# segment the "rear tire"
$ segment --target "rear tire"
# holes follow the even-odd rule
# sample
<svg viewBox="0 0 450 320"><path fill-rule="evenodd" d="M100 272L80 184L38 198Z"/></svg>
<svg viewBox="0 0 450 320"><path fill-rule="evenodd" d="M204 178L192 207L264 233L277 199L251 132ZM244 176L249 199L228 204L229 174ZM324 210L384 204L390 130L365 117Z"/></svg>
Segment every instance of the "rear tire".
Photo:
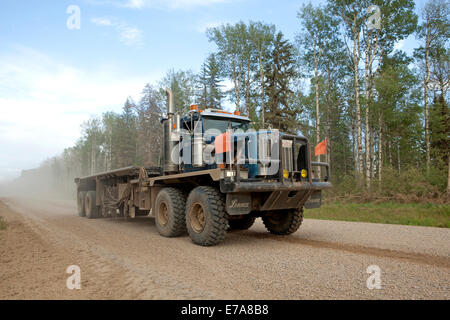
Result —
<svg viewBox="0 0 450 320"><path fill-rule="evenodd" d="M96 191L89 191L86 193L85 202L85 209L86 217L89 219L93 219L98 217L98 208L96 205Z"/></svg>
<svg viewBox="0 0 450 320"><path fill-rule="evenodd" d="M229 220L229 224L230 230L248 230L254 223L256 219L254 216L247 215L240 219Z"/></svg>
<svg viewBox="0 0 450 320"><path fill-rule="evenodd" d="M302 223L303 219L303 209L291 209L287 210L273 211L268 213L262 217L263 222L267 230L271 233L277 235L288 235L293 233L297 231Z"/></svg>
<svg viewBox="0 0 450 320"><path fill-rule="evenodd" d="M186 206L186 224L191 239L195 244L203 246L211 246L216 245L223 241L226 235L228 224L228 220L226 216L224 196L215 188L207 186L202 186L194 189L189 195Z"/></svg>
<svg viewBox="0 0 450 320"><path fill-rule="evenodd" d="M78 215L81 217L85 217L86 215L85 207L85 203L86 191L78 191L77 196L77 207Z"/></svg>
<svg viewBox="0 0 450 320"><path fill-rule="evenodd" d="M161 190L156 197L155 206L155 221L159 234L165 237L176 237L186 233L185 214L186 198L182 191L169 187Z"/></svg>

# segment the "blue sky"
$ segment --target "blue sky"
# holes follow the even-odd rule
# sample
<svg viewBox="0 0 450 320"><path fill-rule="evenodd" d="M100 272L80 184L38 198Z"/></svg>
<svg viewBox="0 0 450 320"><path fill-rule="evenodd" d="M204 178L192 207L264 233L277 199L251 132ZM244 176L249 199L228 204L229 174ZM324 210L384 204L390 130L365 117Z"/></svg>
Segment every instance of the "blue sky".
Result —
<svg viewBox="0 0 450 320"><path fill-rule="evenodd" d="M26 0L3 1L0 6L0 182L20 175L21 170L36 167L45 159L59 154L67 147L71 147L80 135L80 123L107 110L119 111L129 94L138 101L140 92L146 83L156 83L168 69L190 69L197 72L208 53L214 50L214 45L208 42L205 32L205 28L240 21L262 21L275 24L289 39L293 39L299 28L296 13L302 4L310 1L296 0L263 1L255 0L43 0L38 1ZM68 30L67 21L71 15L66 12L71 4L80 8L80 29ZM409 53L416 44L413 36L398 45ZM424 1L417 1L416 6L421 8ZM324 1L313 1L317 4Z"/></svg>

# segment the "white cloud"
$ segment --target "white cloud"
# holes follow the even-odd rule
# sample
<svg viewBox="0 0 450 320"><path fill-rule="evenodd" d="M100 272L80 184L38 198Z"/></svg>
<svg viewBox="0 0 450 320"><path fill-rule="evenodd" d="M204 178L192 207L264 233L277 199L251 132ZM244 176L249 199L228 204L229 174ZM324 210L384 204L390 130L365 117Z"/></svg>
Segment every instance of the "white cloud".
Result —
<svg viewBox="0 0 450 320"><path fill-rule="evenodd" d="M114 18L100 17L92 18L91 22L99 26L113 27L119 35L119 40L123 43L128 46L139 46L143 44L143 31L135 27L130 26L126 22L120 21Z"/></svg>
<svg viewBox="0 0 450 320"><path fill-rule="evenodd" d="M145 1L143 0L129 0L123 5L130 8L138 9L141 8L145 6Z"/></svg>
<svg viewBox="0 0 450 320"><path fill-rule="evenodd" d="M133 27L127 26L129 25L123 24L125 25L120 25L118 26L119 38L121 42L128 46L141 45L143 42L143 33L140 29Z"/></svg>
<svg viewBox="0 0 450 320"><path fill-rule="evenodd" d="M128 96L132 96L135 100L139 99L141 90L147 82L156 82L160 75L154 75L150 78L146 77L129 77L107 66L88 71L58 62L43 54L28 48L19 47L9 54L0 54L0 181L19 175L22 169L27 169L38 166L46 158L57 155L67 147L71 147L80 136L80 124L94 115L99 115L103 112L112 110L119 111Z"/></svg>
<svg viewBox="0 0 450 320"><path fill-rule="evenodd" d="M107 18L93 18L92 21L95 24L101 26L113 26L113 24L111 20Z"/></svg>
<svg viewBox="0 0 450 320"><path fill-rule="evenodd" d="M224 99L222 105L224 109L225 110L231 112L235 111L236 109L236 104L232 102L228 99ZM220 83L221 86L223 91L228 91L234 88L234 85L232 81L230 80L225 80Z"/></svg>
<svg viewBox="0 0 450 320"><path fill-rule="evenodd" d="M403 40L399 40L399 41L395 43L394 48L394 50L400 50L404 47L405 43L405 42L404 38Z"/></svg>

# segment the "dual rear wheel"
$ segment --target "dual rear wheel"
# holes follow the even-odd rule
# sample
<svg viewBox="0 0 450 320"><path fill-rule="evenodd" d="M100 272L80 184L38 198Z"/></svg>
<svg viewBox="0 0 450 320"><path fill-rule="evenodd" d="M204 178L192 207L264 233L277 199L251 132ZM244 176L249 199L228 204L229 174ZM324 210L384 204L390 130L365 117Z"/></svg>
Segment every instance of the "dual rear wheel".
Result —
<svg viewBox="0 0 450 320"><path fill-rule="evenodd" d="M87 218L92 219L97 218L99 214L98 206L96 204L96 191L79 191L77 197L77 208L79 216L84 217L86 216Z"/></svg>
<svg viewBox="0 0 450 320"><path fill-rule="evenodd" d="M202 186L194 189L190 194L187 200L186 207L186 226L191 239L196 244L203 246L213 246L223 241L226 235L228 227L228 221L225 206L225 200L223 195L215 188L206 186Z"/></svg>
<svg viewBox="0 0 450 320"><path fill-rule="evenodd" d="M228 222L225 209L225 201L223 195L213 187L201 186L192 190L187 198L183 192L174 188L164 188L158 194L155 204L156 225L160 234L167 237L174 237L179 236L187 231L194 243L203 246L211 246L220 243L225 237L228 226Z"/></svg>

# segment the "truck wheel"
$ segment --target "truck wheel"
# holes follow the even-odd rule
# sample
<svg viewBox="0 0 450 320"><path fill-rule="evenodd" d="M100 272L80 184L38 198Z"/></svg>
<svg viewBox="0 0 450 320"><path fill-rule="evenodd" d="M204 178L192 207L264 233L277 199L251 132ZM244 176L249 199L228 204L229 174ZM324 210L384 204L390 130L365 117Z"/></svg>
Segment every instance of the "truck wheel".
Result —
<svg viewBox="0 0 450 320"><path fill-rule="evenodd" d="M232 220L229 220L229 224L230 230L248 230L254 223L256 218L253 216L246 215L244 218Z"/></svg>
<svg viewBox="0 0 450 320"><path fill-rule="evenodd" d="M181 235L186 232L185 217L185 211L186 198L182 191L174 188L163 188L158 194L156 198L155 205L156 211L155 215L156 219L155 220L158 231L162 236L169 237L176 237Z"/></svg>
<svg viewBox="0 0 450 320"><path fill-rule="evenodd" d="M86 192L84 191L78 191L77 196L77 207L78 215L81 217L85 217L86 215L85 206L85 202Z"/></svg>
<svg viewBox="0 0 450 320"><path fill-rule="evenodd" d="M98 209L96 205L96 191L89 191L86 193L85 200L85 212L88 219L93 219L98 217Z"/></svg>
<svg viewBox="0 0 450 320"><path fill-rule="evenodd" d="M268 213L262 217L263 222L267 230L271 233L277 235L288 235L293 233L297 231L301 224L303 219L303 209L291 209L287 210L273 211Z"/></svg>
<svg viewBox="0 0 450 320"><path fill-rule="evenodd" d="M224 240L227 231L228 225L225 208L225 203L224 196L215 188L206 186L202 186L194 189L189 195L186 206L186 225L191 239L195 244L203 246L212 246L217 244Z"/></svg>

